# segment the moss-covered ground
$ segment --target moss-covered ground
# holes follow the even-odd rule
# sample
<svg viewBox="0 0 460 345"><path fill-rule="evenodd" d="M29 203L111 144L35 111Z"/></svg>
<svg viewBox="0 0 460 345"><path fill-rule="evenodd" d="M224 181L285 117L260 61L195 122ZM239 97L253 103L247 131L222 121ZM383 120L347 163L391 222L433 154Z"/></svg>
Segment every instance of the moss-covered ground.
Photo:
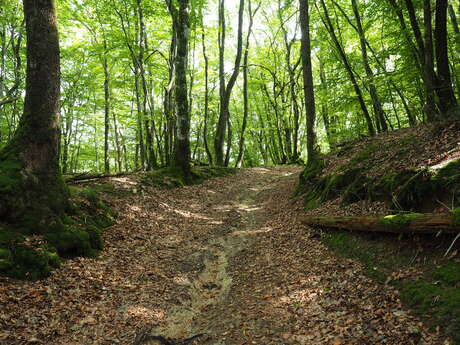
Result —
<svg viewBox="0 0 460 345"><path fill-rule="evenodd" d="M28 279L33 280L43 278L49 275L53 269L59 267L62 259L77 256L95 257L103 246L101 231L115 222L116 215L111 210L108 204L101 198L104 192L102 187L70 187L71 198L65 212L61 217L56 219L38 232L28 229L24 230L24 224L20 223L19 227L6 224L0 225L0 274L19 279Z"/></svg>
<svg viewBox="0 0 460 345"><path fill-rule="evenodd" d="M413 310L415 314L422 318L432 327L441 326L446 333L453 338L456 344L460 344L460 260L447 259L443 256L445 249L453 240L452 236L435 237L435 235L415 236L404 236L392 234L377 234L355 233L340 231L329 231L322 234L322 242L332 249L337 255L357 260L362 263L368 276L383 284L390 284L396 287L400 292L401 300Z"/></svg>

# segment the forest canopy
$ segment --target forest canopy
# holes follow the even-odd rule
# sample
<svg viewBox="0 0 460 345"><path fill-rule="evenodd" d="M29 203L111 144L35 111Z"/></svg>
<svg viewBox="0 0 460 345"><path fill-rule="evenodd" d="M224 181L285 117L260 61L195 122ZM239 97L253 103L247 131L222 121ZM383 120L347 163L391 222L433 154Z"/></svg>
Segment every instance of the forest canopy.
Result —
<svg viewBox="0 0 460 345"><path fill-rule="evenodd" d="M181 96L190 118L190 156L193 163L226 165L247 167L297 162L307 157L307 132L306 110L312 102L304 97L301 58L302 18L298 2L285 0L271 1L262 0L224 1L65 0L56 2L61 52L61 133L60 166L63 173L147 170L172 164L175 140L183 135L177 132L177 119L180 109L176 106L181 80L177 75L177 58L181 53L186 60L184 65L186 93ZM359 137L458 115L457 100L460 96L459 65L460 36L457 17L460 10L458 1L387 0L378 2L351 0L322 0L309 3L309 34L316 114L314 130L317 134L316 150L327 151L341 143ZM22 114L25 85L26 52L25 25L21 0L3 0L0 15L0 145L4 146L11 140ZM180 53L180 6L184 8L189 33Z"/></svg>

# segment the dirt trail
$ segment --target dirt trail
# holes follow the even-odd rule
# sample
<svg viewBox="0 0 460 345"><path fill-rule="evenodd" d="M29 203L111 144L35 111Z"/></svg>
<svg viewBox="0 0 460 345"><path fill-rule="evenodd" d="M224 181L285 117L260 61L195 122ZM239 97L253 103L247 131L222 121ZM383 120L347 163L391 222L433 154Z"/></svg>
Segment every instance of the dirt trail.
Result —
<svg viewBox="0 0 460 345"><path fill-rule="evenodd" d="M112 201L120 216L119 223L105 231L106 246L100 258L70 260L48 279L37 283L20 283L1 277L0 324L0 344L6 344L172 344L234 345L253 344L395 344L450 344L438 334L431 333L402 307L397 294L392 288L375 282L366 277L361 266L354 261L335 257L319 242L315 235L295 220L302 212L302 200L291 198L301 169L296 167L272 168L245 169L234 175L207 181L202 185L167 190L156 188L141 189L128 179L111 179L118 187L136 189L136 195ZM196 335L201 335L190 342L185 340Z"/></svg>

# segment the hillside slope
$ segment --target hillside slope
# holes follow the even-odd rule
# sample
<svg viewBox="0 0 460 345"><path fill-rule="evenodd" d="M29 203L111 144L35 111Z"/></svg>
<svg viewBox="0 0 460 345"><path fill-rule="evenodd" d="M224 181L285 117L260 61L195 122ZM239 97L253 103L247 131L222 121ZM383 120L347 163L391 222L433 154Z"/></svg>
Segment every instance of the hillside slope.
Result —
<svg viewBox="0 0 460 345"><path fill-rule="evenodd" d="M322 157L322 163L301 173L297 193L304 201L306 219L320 216L322 220L359 221L359 216L375 216L380 221L388 214L400 214L396 219L407 219L424 216L420 213L449 214L455 225L460 204L460 122L452 122L433 125L422 125L342 144L337 150ZM437 329L442 329L454 338L454 344L460 344L460 243L458 236L441 233L420 235L359 232L313 227L323 243L332 249L337 255L358 260L364 265L368 275L383 284L395 286L401 294L401 299L419 316ZM362 226L349 226L363 230ZM397 227L408 227L405 223Z"/></svg>

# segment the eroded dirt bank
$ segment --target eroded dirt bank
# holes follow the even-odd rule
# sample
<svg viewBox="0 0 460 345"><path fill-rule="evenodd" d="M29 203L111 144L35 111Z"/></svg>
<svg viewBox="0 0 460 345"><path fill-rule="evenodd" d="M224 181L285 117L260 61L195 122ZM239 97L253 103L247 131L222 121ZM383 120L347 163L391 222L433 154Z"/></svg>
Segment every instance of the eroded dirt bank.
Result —
<svg viewBox="0 0 460 345"><path fill-rule="evenodd" d="M106 247L99 259L79 259L69 261L49 279L37 283L19 282L0 277L0 344L131 344L135 343L156 344L150 336L169 338L172 344L181 344L183 340L198 335L190 344L228 345L259 344L449 344L441 336L429 332L402 308L396 292L390 287L374 282L365 276L360 265L350 260L334 257L296 218L302 211L301 201L291 198L301 168L296 167L245 169L237 174L208 181L201 185L169 190L152 188L142 190L127 180L113 180L119 187L136 189L136 195L114 201L121 217L119 223L105 231Z"/></svg>

